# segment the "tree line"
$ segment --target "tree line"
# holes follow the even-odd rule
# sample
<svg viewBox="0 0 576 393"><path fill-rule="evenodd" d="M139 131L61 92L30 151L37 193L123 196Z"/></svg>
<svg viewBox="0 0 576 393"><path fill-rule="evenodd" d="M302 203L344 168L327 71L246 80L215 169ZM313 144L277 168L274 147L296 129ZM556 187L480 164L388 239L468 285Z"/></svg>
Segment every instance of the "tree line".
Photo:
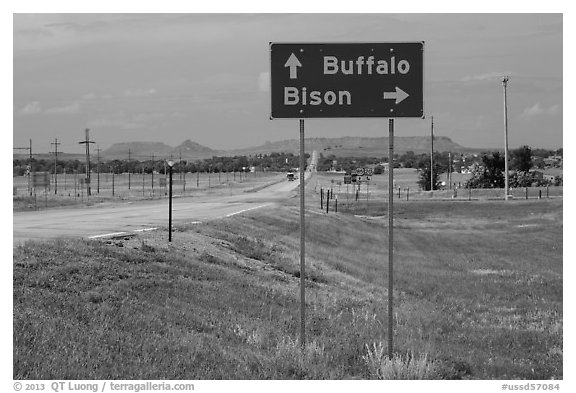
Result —
<svg viewBox="0 0 576 393"><path fill-rule="evenodd" d="M562 149L554 151L538 149L537 154L542 154L537 156L530 147L525 145L509 151L509 184L510 188L553 185L558 186L563 184L562 176L557 176L553 181L549 181L532 169L544 169L543 158L553 155L559 155L563 153ZM467 165L471 172L471 177L465 184L465 188L505 188L505 156L499 152L484 152ZM431 185L430 176L430 162L425 160L419 164L420 176L419 185L426 190L430 190ZM449 168L435 162L433 174L434 178L434 189L440 189L439 175L445 172Z"/></svg>
<svg viewBox="0 0 576 393"><path fill-rule="evenodd" d="M253 167L259 171L281 172L293 170L299 166L299 156L291 153L271 153L246 156L220 157L215 155L211 158L193 161L183 160L175 160L173 171L177 173L182 172L210 172L214 173L225 172L248 172ZM165 159L140 161L134 160L120 159L89 163L92 172L98 171L104 173L145 173L149 174L153 172L164 173L168 169ZM27 159L13 159L13 176L22 176L27 174L29 170L54 173L55 160L51 159L38 159L32 158L32 162ZM76 160L56 160L56 173L75 173L85 173L86 161ZM306 153L306 160L310 155Z"/></svg>
<svg viewBox="0 0 576 393"><path fill-rule="evenodd" d="M394 156L394 167L413 168L418 170L419 176L418 183L422 190L429 191L433 183L434 191L442 187L440 176L448 171L460 173L462 168L470 169L472 177L464 186L474 188L503 188L505 181L505 167L504 156L498 152L485 152L479 155L441 152L434 152L433 171L431 171L430 153L415 154L412 150L403 154ZM541 169L545 168L544 159L550 156L563 156L563 148L555 150L541 149L533 149L528 146L523 146L509 151L509 168L511 172L509 176L509 187L520 187L552 185L562 185L562 177L556 177L552 183L540 177L531 169ZM348 173L359 167L373 167L376 175L384 172L384 167L380 164L388 162L388 157L337 157L333 154L326 156L320 155L317 170L326 171L333 169Z"/></svg>

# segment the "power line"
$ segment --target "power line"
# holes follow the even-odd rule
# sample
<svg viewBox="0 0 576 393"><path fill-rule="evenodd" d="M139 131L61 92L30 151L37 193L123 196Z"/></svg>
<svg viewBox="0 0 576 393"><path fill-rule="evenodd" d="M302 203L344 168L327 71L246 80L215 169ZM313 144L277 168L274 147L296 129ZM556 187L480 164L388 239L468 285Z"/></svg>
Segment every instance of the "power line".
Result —
<svg viewBox="0 0 576 393"><path fill-rule="evenodd" d="M58 140L59 139L55 138L55 142L51 143L51 145L55 145L55 151L52 153L55 155L54 164L54 176L55 192L55 196L57 193L57 163L58 149L58 145L61 144Z"/></svg>
<svg viewBox="0 0 576 393"><path fill-rule="evenodd" d="M431 116L431 157L430 166L431 164L430 173L430 177L431 191L434 191L434 183L433 168L433 164L434 144L434 132L433 134L434 127L433 116Z"/></svg>
<svg viewBox="0 0 576 393"><path fill-rule="evenodd" d="M82 141L78 143L81 144L85 144L86 146L86 178L87 196L91 196L90 181L90 159L89 144L91 143L95 143L94 141L90 141L89 136L89 130L87 127L85 130L85 141Z"/></svg>
<svg viewBox="0 0 576 393"><path fill-rule="evenodd" d="M508 75L502 79L503 88L504 92L504 117L505 139L505 200L509 199L509 185L508 162L508 133L507 110L507 84L509 79Z"/></svg>
<svg viewBox="0 0 576 393"><path fill-rule="evenodd" d="M127 167L128 171L128 188L130 191L131 187L131 168L130 164L131 158L131 150L129 147L128 152L128 163Z"/></svg>
<svg viewBox="0 0 576 393"><path fill-rule="evenodd" d="M29 150L29 167L27 171L28 173L28 190L31 197L32 195L32 191L31 174L33 170L32 153L32 139L30 139L29 144L30 142L29 147L22 147L12 148L15 150Z"/></svg>
<svg viewBox="0 0 576 393"><path fill-rule="evenodd" d="M97 150L97 192L99 195L99 187L100 181L99 177L100 171L99 173L100 159L100 152L101 150L98 145Z"/></svg>
<svg viewBox="0 0 576 393"><path fill-rule="evenodd" d="M156 155L152 154L152 165L151 182L152 194L154 191L154 168L155 156Z"/></svg>

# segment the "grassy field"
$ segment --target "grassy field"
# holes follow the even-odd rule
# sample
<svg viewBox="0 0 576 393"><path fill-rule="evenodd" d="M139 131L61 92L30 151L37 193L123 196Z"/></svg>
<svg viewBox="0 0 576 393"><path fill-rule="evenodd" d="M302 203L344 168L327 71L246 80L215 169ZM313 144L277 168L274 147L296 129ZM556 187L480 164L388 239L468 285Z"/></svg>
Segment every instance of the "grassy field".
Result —
<svg viewBox="0 0 576 393"><path fill-rule="evenodd" d="M399 168L394 170L394 193L396 198L414 200L445 199L465 200L472 199L504 199L504 189L474 189L470 190L463 188L471 175L467 174L453 173L451 182L456 186L451 189L436 190L432 192L420 190L418 183L419 176L417 170L406 168ZM347 187L343 182L343 174L323 172L318 172L312 186L318 194L321 187L325 190L330 188L334 191L334 195L338 194L339 202L346 200ZM365 181L360 185L359 200L365 201L367 192L370 199L388 199L388 173L372 176L367 186ZM515 199L525 199L527 191L529 199L534 199L550 197L558 197L563 195L563 187L529 187L528 191L524 188L511 188L509 192ZM354 185L350 184L348 188L348 199L354 199ZM448 175L442 174L439 180L446 181Z"/></svg>
<svg viewBox="0 0 576 393"><path fill-rule="evenodd" d="M130 174L130 180L128 174L114 175L103 172L100 176L100 186L98 187L95 173L91 177L91 196L87 197L85 185L81 187L80 182L84 175L58 175L57 195L53 192L55 188L37 190L36 197L29 195L28 186L28 178L24 176L13 178L13 186L16 190L13 200L13 211L22 211L63 206L72 206L76 205L80 207L102 203L108 203L166 198L168 191L167 187L160 186L159 179L165 179L165 175L137 174ZM173 196L200 196L220 194L224 191L230 194L242 192L268 184L272 182L285 180L285 174L273 172L213 174L189 173L182 177L177 173L173 174ZM50 183L54 186L53 178Z"/></svg>
<svg viewBox="0 0 576 393"><path fill-rule="evenodd" d="M374 203L370 217L349 213L325 214L309 203L307 218L307 348L299 351L299 213L296 197L287 206L250 212L226 219L178 228L168 246L166 231L147 232L135 237L106 241L61 240L42 243L30 242L14 248L14 379L336 379L415 378L438 379L563 379L562 248L562 200L520 201L413 201L395 204L395 362L386 360L387 282L387 230L386 205Z"/></svg>

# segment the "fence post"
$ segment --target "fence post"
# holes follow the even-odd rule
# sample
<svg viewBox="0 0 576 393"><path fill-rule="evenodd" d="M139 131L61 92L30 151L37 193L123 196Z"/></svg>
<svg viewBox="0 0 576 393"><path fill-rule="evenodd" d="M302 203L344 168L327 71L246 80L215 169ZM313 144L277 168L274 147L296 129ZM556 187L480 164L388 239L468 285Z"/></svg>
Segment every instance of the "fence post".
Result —
<svg viewBox="0 0 576 393"><path fill-rule="evenodd" d="M525 198L527 201L528 197L528 187L525 187Z"/></svg>
<svg viewBox="0 0 576 393"><path fill-rule="evenodd" d="M542 199L542 191L543 190L539 189L539 198L537 199Z"/></svg>
<svg viewBox="0 0 576 393"><path fill-rule="evenodd" d="M406 199L408 202L409 198L409 188L407 188L406 191Z"/></svg>
<svg viewBox="0 0 576 393"><path fill-rule="evenodd" d="M398 199L402 198L401 197L401 189L402 188L398 187Z"/></svg>
<svg viewBox="0 0 576 393"><path fill-rule="evenodd" d="M469 190L468 201L471 201L471 186L469 186Z"/></svg>
<svg viewBox="0 0 576 393"><path fill-rule="evenodd" d="M335 211L337 214L338 210L338 200L336 196L335 201Z"/></svg>
<svg viewBox="0 0 576 393"><path fill-rule="evenodd" d="M549 185L547 185L546 188L546 197L548 200L549 196Z"/></svg>
<svg viewBox="0 0 576 393"><path fill-rule="evenodd" d="M321 201L320 199L321 205L321 210L323 210L323 189L322 187L320 191Z"/></svg>

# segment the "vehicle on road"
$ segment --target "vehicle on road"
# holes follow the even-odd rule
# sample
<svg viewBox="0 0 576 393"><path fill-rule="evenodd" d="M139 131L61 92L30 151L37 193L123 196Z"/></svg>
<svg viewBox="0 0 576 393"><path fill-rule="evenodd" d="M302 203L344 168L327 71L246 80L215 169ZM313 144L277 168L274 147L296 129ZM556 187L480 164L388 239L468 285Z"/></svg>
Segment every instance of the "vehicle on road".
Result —
<svg viewBox="0 0 576 393"><path fill-rule="evenodd" d="M287 177L288 181L293 181L295 180L295 176L293 172L289 172L288 174L287 172Z"/></svg>

